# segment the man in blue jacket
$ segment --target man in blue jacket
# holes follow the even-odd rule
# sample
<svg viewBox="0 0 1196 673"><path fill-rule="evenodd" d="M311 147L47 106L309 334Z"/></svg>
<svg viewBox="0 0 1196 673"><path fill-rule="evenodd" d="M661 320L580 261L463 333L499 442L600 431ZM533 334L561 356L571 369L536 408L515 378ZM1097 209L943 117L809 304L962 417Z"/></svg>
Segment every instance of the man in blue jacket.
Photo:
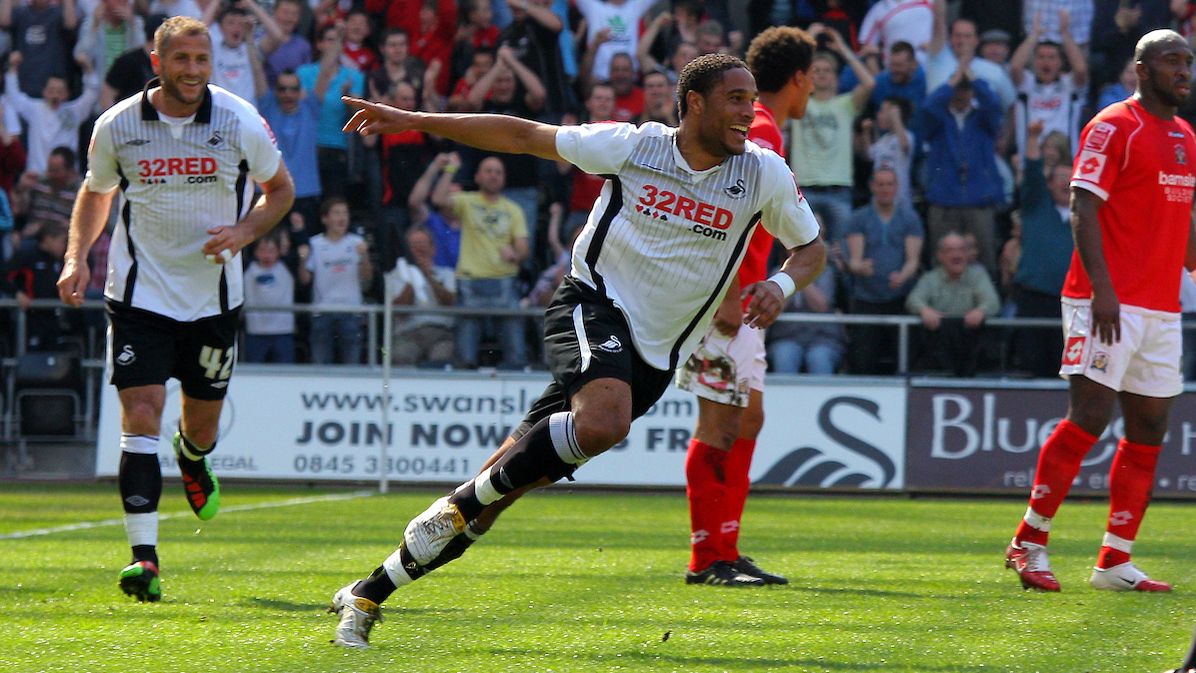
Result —
<svg viewBox="0 0 1196 673"><path fill-rule="evenodd" d="M1071 166L1065 163L1044 168L1040 145L1043 123L1035 120L1028 128L1021 192L1022 233L1021 238L1022 250L1014 280L1018 317L1046 317L1062 320L1061 305L1058 301L1070 263L1074 247L1069 211ZM1023 328L1018 330L1017 347L1022 367L1037 377L1057 376L1063 345L1062 333L1057 326L1052 328Z"/></svg>
<svg viewBox="0 0 1196 673"><path fill-rule="evenodd" d="M929 244L934 247L942 236L951 231L974 235L981 264L994 276L996 268L995 232L995 210L1004 200L1004 186L997 169L994 150L996 138L1000 130L1002 114L999 98L983 80L969 78L966 63L961 61L960 66L948 81L933 91L924 102L922 128L929 146L926 161L927 172L926 197L930 204L928 219Z"/></svg>

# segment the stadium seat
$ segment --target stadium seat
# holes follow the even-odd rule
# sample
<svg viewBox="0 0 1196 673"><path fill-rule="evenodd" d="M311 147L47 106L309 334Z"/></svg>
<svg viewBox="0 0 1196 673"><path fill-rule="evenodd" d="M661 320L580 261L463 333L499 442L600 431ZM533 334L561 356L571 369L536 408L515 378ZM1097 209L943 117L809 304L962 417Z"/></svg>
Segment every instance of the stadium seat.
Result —
<svg viewBox="0 0 1196 673"><path fill-rule="evenodd" d="M77 439L83 429L85 420L81 402L82 380L80 357L74 352L31 352L18 357L11 373L14 393L10 403L9 416L17 439L15 455L9 454L6 461L10 469L22 471L32 468L32 462L27 450L27 442L63 442Z"/></svg>

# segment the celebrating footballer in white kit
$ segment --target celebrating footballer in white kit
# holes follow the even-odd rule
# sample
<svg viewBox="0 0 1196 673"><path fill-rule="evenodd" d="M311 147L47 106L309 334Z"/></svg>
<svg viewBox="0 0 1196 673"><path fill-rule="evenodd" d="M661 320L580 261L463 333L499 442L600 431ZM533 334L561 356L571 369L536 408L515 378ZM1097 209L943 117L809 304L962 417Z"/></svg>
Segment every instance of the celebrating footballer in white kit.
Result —
<svg viewBox="0 0 1196 673"><path fill-rule="evenodd" d="M335 594L330 609L340 615L334 643L348 647L366 647L381 604L395 589L460 556L479 531L472 525L530 489L570 476L580 466L625 438L632 420L647 412L671 382L673 371L701 341L758 224L791 249L781 273L743 288L744 323L764 327L775 321L784 299L819 276L826 259L814 217L802 198L784 159L747 141L757 91L753 77L741 60L721 53L696 58L682 72L677 85L681 123L678 130L650 122L639 127L618 123L559 127L502 115L461 115L411 112L355 99L345 99L360 109L345 128L367 134L420 130L491 151L525 153L571 164L608 179L573 250L572 268L545 313L545 352L554 380L481 473L408 523L399 547L369 578L347 585Z"/></svg>
<svg viewBox="0 0 1196 673"><path fill-rule="evenodd" d="M97 120L89 152L89 173L79 193L70 227L70 240L58 288L63 302L79 306L89 279L87 253L104 228L118 187L124 200L109 250L105 296L109 318L108 371L122 401L119 480L132 563L120 572L120 589L144 602L161 600L157 507L163 485L157 451L167 378L177 378L181 384L182 414L173 443L188 502L200 520L212 519L219 507L219 486L206 457L215 448L220 414L235 358L235 340L243 291L240 250L274 226L293 203L294 188L268 126L249 103L207 82L211 74L211 41L205 24L187 17L173 17L158 29L151 61L158 76L143 92L114 105ZM255 181L263 188L263 197L250 209Z"/></svg>

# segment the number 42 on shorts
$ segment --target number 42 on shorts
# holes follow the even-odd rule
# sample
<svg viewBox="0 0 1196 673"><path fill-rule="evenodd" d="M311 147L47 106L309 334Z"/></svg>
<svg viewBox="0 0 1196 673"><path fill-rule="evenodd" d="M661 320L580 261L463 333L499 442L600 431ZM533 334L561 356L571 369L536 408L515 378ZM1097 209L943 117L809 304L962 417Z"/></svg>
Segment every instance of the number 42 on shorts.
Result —
<svg viewBox="0 0 1196 673"><path fill-rule="evenodd" d="M229 380L235 356L235 347L227 349L213 348L209 346L203 346L199 356L199 363L204 369L204 377L211 379Z"/></svg>

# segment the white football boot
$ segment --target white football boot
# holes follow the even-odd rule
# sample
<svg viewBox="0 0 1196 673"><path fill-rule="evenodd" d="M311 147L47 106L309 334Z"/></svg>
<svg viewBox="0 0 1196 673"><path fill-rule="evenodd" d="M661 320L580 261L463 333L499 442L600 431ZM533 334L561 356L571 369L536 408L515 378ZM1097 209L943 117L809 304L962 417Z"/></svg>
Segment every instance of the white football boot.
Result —
<svg viewBox="0 0 1196 673"><path fill-rule="evenodd" d="M1172 591L1172 587L1168 583L1152 579L1139 569L1131 561L1105 569L1095 568L1089 582L1092 587L1099 590L1124 591L1164 592Z"/></svg>
<svg viewBox="0 0 1196 673"><path fill-rule="evenodd" d="M353 595L350 590L358 583L355 581L336 592L327 611L340 615L333 644L342 647L364 649L369 647L369 635L375 623L382 621L380 606L371 600Z"/></svg>

